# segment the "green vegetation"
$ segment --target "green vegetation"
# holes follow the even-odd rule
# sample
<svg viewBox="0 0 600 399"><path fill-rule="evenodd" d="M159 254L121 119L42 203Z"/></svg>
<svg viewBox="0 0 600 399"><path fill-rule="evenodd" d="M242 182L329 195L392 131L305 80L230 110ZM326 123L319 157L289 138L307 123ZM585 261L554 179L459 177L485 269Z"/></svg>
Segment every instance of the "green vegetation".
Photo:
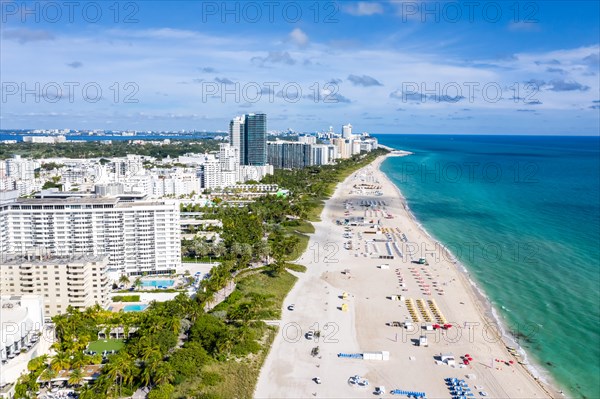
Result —
<svg viewBox="0 0 600 399"><path fill-rule="evenodd" d="M110 145L97 140L83 143L59 143L51 145L38 143L27 143L21 142L14 144L3 144L0 148L0 159L7 159L15 155L36 159L65 157L70 158L98 158L123 157L129 154L152 156L160 160L169 156L174 158L187 153L202 153L218 150L219 142L211 139L201 140L177 140L175 144L161 145L147 143L143 145L131 144L127 141L113 141ZM56 166L49 164L48 169Z"/></svg>
<svg viewBox="0 0 600 399"><path fill-rule="evenodd" d="M307 221L301 220L293 220L282 223L282 225L292 231L296 231L300 233L311 234L315 232L315 229L313 224Z"/></svg>
<svg viewBox="0 0 600 399"><path fill-rule="evenodd" d="M44 163L41 165L41 169L48 171L56 169L59 169L65 165L53 162L46 162L48 163Z"/></svg>
<svg viewBox="0 0 600 399"><path fill-rule="evenodd" d="M139 302L140 300L140 295L127 295L123 296L117 295L118 296L113 296L112 299L113 302Z"/></svg>
<svg viewBox="0 0 600 399"><path fill-rule="evenodd" d="M296 277L285 271L279 274L272 274L267 270L263 270L255 273L248 273L237 283L235 291L223 302L213 309L216 312L226 310L228 315L240 313L242 311L252 313L243 317L251 317L262 320L280 319L280 310L283 300L296 281Z"/></svg>
<svg viewBox="0 0 600 399"><path fill-rule="evenodd" d="M99 340L91 342L88 347L87 350L91 352L101 353L104 351L110 351L114 350L117 351L123 348L125 344L122 339L109 339L105 340Z"/></svg>

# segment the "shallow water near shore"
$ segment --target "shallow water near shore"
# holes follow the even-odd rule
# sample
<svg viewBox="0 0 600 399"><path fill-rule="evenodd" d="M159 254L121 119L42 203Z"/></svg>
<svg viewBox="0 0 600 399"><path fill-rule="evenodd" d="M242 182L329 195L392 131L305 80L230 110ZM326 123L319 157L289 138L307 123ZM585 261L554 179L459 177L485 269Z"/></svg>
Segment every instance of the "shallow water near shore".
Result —
<svg viewBox="0 0 600 399"><path fill-rule="evenodd" d="M414 152L410 157L389 157L380 168L401 190L415 216L427 231L446 246L467 268L472 279L481 287L521 346L572 396L592 398L600 397L600 332L599 290L600 284L599 246L600 228L600 140L596 137L549 137L415 135L378 135L381 144Z"/></svg>

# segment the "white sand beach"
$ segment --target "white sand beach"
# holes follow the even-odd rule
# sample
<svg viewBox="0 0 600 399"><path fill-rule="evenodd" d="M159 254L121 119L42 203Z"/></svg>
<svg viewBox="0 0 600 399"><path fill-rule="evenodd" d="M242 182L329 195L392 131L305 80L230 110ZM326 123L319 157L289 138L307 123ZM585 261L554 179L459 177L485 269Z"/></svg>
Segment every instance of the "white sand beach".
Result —
<svg viewBox="0 0 600 399"><path fill-rule="evenodd" d="M541 386L519 362L521 358L512 354L496 334L497 329L489 326L484 303L458 267L417 224L407 211L400 193L378 168L385 157L381 157L372 164L354 173L338 186L332 198L328 200L306 252L297 262L308 267L307 273L296 273L299 279L285 300L279 332L261 371L254 396L258 398L349 398L372 397L376 386L385 386L386 392L382 397L391 397L390 390L425 392L427 398L452 398L445 377L464 379L474 398L490 397L495 398L542 398L561 395ZM389 360L372 360L338 357L338 353L357 354L382 351L389 352ZM362 216L365 220L364 226L343 226L335 222ZM418 321L408 328L392 326L392 322L403 323L414 316ZM443 364L437 356L453 354L456 365ZM368 381L368 386L350 382L349 378L356 375ZM449 329L426 330L426 325L451 324ZM310 330L320 331L320 338L307 339L304 335ZM427 336L428 346L417 345L420 336ZM377 255L388 255L388 247L394 259L379 259ZM472 359L467 366L461 357L468 354ZM316 346L319 352L316 357L310 353ZM418 264L419 258L425 258L427 264ZM392 300L391 296L403 296L402 300ZM321 379L320 385L313 381L317 377ZM294 304L294 310L288 310L289 304ZM411 303L414 310L412 316L409 309Z"/></svg>

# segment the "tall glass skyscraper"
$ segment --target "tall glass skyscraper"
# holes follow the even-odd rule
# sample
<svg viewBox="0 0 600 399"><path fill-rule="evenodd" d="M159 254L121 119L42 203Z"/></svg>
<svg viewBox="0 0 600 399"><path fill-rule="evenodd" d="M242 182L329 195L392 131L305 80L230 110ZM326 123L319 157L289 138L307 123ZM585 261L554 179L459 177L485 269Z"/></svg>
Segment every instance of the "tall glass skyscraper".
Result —
<svg viewBox="0 0 600 399"><path fill-rule="evenodd" d="M237 117L230 121L229 131L230 145L238 149L239 153L239 164L245 165L263 166L267 164L267 158L266 131L267 127L266 114L258 113L260 114L249 114Z"/></svg>
<svg viewBox="0 0 600 399"><path fill-rule="evenodd" d="M266 144L267 138L266 134L267 126L267 119L266 114L250 114L245 115L244 132L241 142L241 163L244 165L249 165L262 166L267 164L267 148Z"/></svg>

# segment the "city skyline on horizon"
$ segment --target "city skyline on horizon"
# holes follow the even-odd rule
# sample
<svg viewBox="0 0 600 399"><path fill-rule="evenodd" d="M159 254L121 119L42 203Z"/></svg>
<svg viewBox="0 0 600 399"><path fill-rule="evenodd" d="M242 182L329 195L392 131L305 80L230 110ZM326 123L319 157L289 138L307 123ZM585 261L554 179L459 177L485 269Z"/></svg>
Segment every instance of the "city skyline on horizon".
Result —
<svg viewBox="0 0 600 399"><path fill-rule="evenodd" d="M251 111L269 113L270 128L275 131L295 130L309 133L351 122L356 130L379 134L464 134L599 135L600 125L599 69L600 65L599 20L600 6L593 2L518 2L509 4L486 2L469 9L466 3L426 2L326 2L317 4L283 2L280 8L269 8L267 2L225 2L119 3L118 11L100 3L84 2L74 10L57 1L58 15L43 2L2 2L2 27L0 31L2 82L0 129L53 129L70 127L80 130L226 131L231 116ZM100 9L96 19L86 9Z"/></svg>

